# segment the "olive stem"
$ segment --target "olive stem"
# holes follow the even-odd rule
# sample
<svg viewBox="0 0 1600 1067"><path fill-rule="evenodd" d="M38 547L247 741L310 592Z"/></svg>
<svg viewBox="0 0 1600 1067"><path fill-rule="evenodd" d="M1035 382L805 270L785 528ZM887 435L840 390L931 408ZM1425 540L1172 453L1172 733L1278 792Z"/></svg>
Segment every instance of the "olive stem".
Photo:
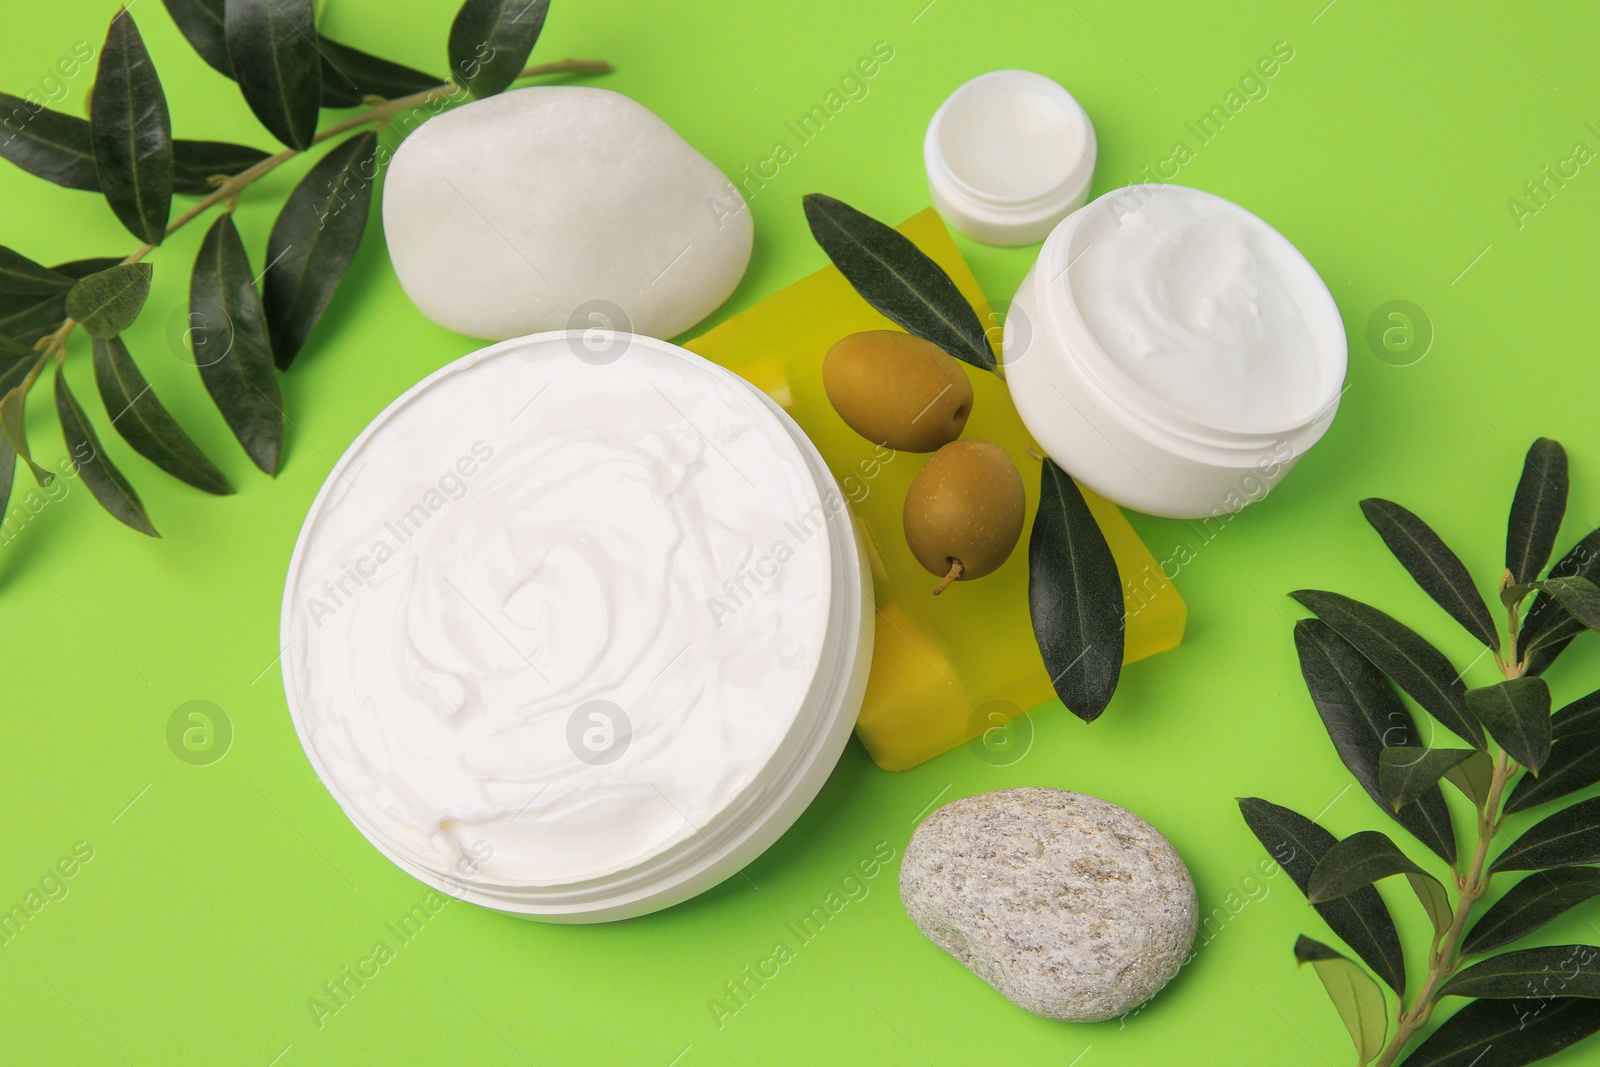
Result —
<svg viewBox="0 0 1600 1067"><path fill-rule="evenodd" d="M961 561L952 557L950 569L933 590L933 595L938 596L953 582L960 578L965 568Z"/></svg>

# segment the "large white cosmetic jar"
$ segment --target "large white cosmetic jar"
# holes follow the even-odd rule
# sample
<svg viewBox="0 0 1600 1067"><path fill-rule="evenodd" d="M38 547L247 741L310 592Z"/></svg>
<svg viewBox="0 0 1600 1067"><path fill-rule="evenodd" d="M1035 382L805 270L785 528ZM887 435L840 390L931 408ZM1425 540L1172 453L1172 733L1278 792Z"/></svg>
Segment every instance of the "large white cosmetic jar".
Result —
<svg viewBox="0 0 1600 1067"><path fill-rule="evenodd" d="M488 347L444 367L394 401L349 447L312 505L289 566L282 617L283 674L291 717L313 768L357 828L400 868L444 893L505 912L562 923L633 917L681 901L729 877L773 843L816 795L845 747L863 696L872 647L871 581L846 503L815 448L785 413L741 378L673 344L623 333L566 331L533 335Z"/></svg>
<svg viewBox="0 0 1600 1067"><path fill-rule="evenodd" d="M1282 235L1249 211L1210 193L1175 185L1137 185L1111 191L1065 218L1048 237L1009 309L1004 336L1004 369L1017 410L1039 445L1078 480L1122 505L1159 517L1200 518L1234 512L1264 495L1324 433L1337 409L1347 364L1346 337L1335 303L1313 267Z"/></svg>

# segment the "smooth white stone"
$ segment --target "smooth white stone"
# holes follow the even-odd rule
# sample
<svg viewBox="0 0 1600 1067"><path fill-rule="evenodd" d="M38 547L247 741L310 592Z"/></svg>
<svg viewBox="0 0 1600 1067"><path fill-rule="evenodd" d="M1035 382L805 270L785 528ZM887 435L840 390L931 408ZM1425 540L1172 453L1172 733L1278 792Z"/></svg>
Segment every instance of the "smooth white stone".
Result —
<svg viewBox="0 0 1600 1067"><path fill-rule="evenodd" d="M553 86L520 89L468 104L429 120L407 138L395 154L384 185L383 212L388 249L402 287L426 317L447 328L481 338L502 339L553 329L601 327L667 338L683 332L715 309L736 288L749 260L753 232L750 212L736 189L716 167L652 112L620 93L587 87Z"/></svg>

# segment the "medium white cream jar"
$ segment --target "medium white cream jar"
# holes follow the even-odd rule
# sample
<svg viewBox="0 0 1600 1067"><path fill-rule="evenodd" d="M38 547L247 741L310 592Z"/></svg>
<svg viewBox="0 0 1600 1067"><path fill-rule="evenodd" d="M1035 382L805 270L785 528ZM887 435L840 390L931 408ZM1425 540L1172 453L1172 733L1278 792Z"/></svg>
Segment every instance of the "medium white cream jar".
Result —
<svg viewBox="0 0 1600 1067"><path fill-rule="evenodd" d="M816 794L839 757L858 712L871 655L871 587L847 507L818 453L788 416L744 380L676 346L648 338L595 331L541 333L491 346L446 366L397 399L352 444L312 505L289 567L282 618L283 671L291 717L316 772L360 831L401 868L445 893L507 912L556 921L591 922L637 915L684 900L733 874L778 838Z"/></svg>
<svg viewBox="0 0 1600 1067"><path fill-rule="evenodd" d="M1039 444L1078 480L1120 504L1157 516L1197 518L1234 512L1263 495L1326 430L1337 408L1347 362L1345 332L1332 297L1312 266L1282 235L1252 213L1211 193L1175 185L1135 185L1107 193L1063 220L1045 242L1009 311L1004 342L1005 373L1017 410Z"/></svg>

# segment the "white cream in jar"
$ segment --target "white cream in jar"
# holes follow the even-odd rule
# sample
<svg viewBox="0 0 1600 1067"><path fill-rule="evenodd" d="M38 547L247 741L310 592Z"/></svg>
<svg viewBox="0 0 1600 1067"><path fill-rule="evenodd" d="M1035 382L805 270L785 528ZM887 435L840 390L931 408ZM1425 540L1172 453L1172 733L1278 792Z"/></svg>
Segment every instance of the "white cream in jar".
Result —
<svg viewBox="0 0 1600 1067"><path fill-rule="evenodd" d="M562 332L505 342L451 364L394 402L348 450L310 511L290 569L283 612L284 678L296 727L318 773L358 827L403 868L452 894L505 910L565 921L609 919L656 909L716 883L771 843L815 794L849 736L870 661L870 596L846 507L815 450L783 412L738 377L670 344L639 337Z"/></svg>
<svg viewBox="0 0 1600 1067"><path fill-rule="evenodd" d="M1004 365L1013 400L1034 438L1073 476L1116 502L1155 515L1198 518L1233 512L1264 495L1326 430L1336 410L1347 361L1345 337L1337 307L1313 267L1281 234L1242 207L1207 192L1175 185L1137 185L1111 191L1065 218L1046 241L1007 314Z"/></svg>

